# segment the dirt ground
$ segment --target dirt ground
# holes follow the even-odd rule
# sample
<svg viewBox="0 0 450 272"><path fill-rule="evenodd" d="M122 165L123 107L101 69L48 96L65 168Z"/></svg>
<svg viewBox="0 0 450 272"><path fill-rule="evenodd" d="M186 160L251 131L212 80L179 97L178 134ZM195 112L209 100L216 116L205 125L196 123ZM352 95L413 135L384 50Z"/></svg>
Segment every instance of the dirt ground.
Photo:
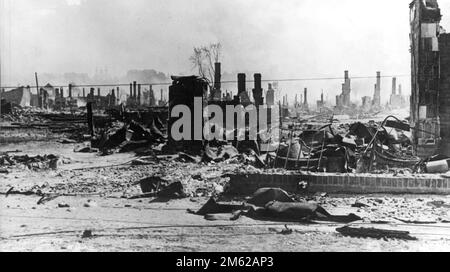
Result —
<svg viewBox="0 0 450 272"><path fill-rule="evenodd" d="M444 196L368 195L329 195L317 194L307 198L318 202L331 213L338 214L355 213L365 219L350 225L408 231L419 240L413 241L366 239L344 237L335 230L343 224L322 222L311 224L293 223L283 224L275 222L257 221L245 217L235 221L207 221L202 217L187 213L187 209L199 209L208 199L208 194L219 186L226 186L226 179L222 178L223 173L237 169L241 165L233 164L203 165L177 162L169 158L146 165L131 165L134 154L117 154L101 157L96 154L86 154L73 152L80 144L63 145L53 141L2 145L0 152L22 150L29 155L58 154L70 163L59 166L57 170L31 170L24 168L11 168L7 174L0 174L0 251L214 251L236 251L240 252L269 251L450 251L450 217L449 208L430 205L432 201L450 202L450 198ZM155 173L173 181L181 181L190 197L179 200L138 199L132 200L126 198L141 193L140 187L134 183ZM41 197L37 195L4 195L12 187L20 191L40 191L61 196L40 205L36 204ZM292 234L284 235L279 233L287 227L293 230ZM356 202L365 204L358 208L351 206Z"/></svg>

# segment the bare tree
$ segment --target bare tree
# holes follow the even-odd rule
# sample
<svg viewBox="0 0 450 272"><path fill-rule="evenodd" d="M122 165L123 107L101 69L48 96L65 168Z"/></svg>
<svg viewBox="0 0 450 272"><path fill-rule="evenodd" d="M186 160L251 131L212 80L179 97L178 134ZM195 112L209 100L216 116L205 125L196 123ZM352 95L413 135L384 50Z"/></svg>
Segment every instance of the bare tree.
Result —
<svg viewBox="0 0 450 272"><path fill-rule="evenodd" d="M214 86L215 80L215 63L220 62L222 50L222 45L219 43L213 43L207 46L195 47L193 55L190 58L190 60L193 65L193 69L197 70L199 76L203 77L209 80L211 87Z"/></svg>

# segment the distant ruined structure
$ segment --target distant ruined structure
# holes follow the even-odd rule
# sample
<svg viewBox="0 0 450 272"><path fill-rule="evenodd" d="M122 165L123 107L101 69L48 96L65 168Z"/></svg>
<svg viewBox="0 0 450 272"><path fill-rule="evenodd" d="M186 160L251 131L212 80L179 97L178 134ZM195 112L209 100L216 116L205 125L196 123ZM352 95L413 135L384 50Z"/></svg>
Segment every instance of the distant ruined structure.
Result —
<svg viewBox="0 0 450 272"><path fill-rule="evenodd" d="M273 86L270 82L268 85L268 90L266 96L266 103L268 106L272 106L275 105L275 89L274 91Z"/></svg>
<svg viewBox="0 0 450 272"><path fill-rule="evenodd" d="M374 89L374 94L372 103L375 108L380 108L381 106L381 72L377 72L375 88Z"/></svg>
<svg viewBox="0 0 450 272"><path fill-rule="evenodd" d="M351 98L351 80L349 77L349 71L345 71L344 79L344 83L342 85L342 94L337 96L336 99L336 108L338 109L342 109L350 107L351 105L350 96Z"/></svg>
<svg viewBox="0 0 450 272"><path fill-rule="evenodd" d="M395 109L403 108L407 105L405 96L403 96L402 91L402 84L398 85L398 91L397 88L397 79L395 76L392 80L392 91L389 102L390 108Z"/></svg>

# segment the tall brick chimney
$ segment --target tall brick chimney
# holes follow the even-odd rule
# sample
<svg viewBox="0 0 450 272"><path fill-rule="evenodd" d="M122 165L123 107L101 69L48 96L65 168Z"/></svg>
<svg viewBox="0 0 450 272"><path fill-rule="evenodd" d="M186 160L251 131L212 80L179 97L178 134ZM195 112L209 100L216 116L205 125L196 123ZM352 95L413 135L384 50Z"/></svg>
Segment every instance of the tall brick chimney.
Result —
<svg viewBox="0 0 450 272"><path fill-rule="evenodd" d="M392 82L392 94L395 95L396 95L397 83L397 81L396 77L393 77Z"/></svg>
<svg viewBox="0 0 450 272"><path fill-rule="evenodd" d="M141 84L138 84L138 92L137 101L138 105L141 105Z"/></svg>
<svg viewBox="0 0 450 272"><path fill-rule="evenodd" d="M378 71L376 81L374 94L373 103L374 106L381 106L381 72Z"/></svg>
<svg viewBox="0 0 450 272"><path fill-rule="evenodd" d="M72 84L69 84L69 96L67 97L72 98Z"/></svg>
<svg viewBox="0 0 450 272"><path fill-rule="evenodd" d="M272 106L275 105L275 93L273 89L273 86L270 82L268 85L268 90L266 96L266 102L268 106Z"/></svg>
<svg viewBox="0 0 450 272"><path fill-rule="evenodd" d="M262 75L258 73L256 74L254 74L254 81L255 87L254 85L255 89L256 89L260 90L262 86Z"/></svg>
<svg viewBox="0 0 450 272"><path fill-rule="evenodd" d="M217 62L215 64L215 68L214 85L214 89L217 90L221 90L221 63Z"/></svg>
<svg viewBox="0 0 450 272"><path fill-rule="evenodd" d="M253 95L255 102L256 105L263 105L264 103L263 93L262 86L262 75L258 73L256 74L254 74L254 84Z"/></svg>
<svg viewBox="0 0 450 272"><path fill-rule="evenodd" d="M131 82L129 86L130 88L130 95L129 95L131 99L133 96L133 86Z"/></svg>
<svg viewBox="0 0 450 272"><path fill-rule="evenodd" d="M381 86L381 73L379 70L377 73L377 84L380 88Z"/></svg>
<svg viewBox="0 0 450 272"><path fill-rule="evenodd" d="M239 74L238 75L238 96L246 92L246 74L241 73Z"/></svg>
<svg viewBox="0 0 450 272"><path fill-rule="evenodd" d="M308 96L308 92L307 88L304 88L304 105L307 106L308 104L308 99L307 94Z"/></svg>

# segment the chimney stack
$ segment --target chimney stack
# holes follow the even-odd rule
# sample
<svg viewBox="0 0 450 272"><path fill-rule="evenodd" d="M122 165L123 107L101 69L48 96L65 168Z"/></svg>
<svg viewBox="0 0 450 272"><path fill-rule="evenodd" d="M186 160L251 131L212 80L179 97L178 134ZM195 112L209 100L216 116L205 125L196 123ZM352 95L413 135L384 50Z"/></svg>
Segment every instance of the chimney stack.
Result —
<svg viewBox="0 0 450 272"><path fill-rule="evenodd" d="M238 75L238 96L242 95L241 94L246 92L246 74L241 73L239 74Z"/></svg>
<svg viewBox="0 0 450 272"><path fill-rule="evenodd" d="M221 64L220 62L216 62L215 64L215 68L214 89L217 90L221 90Z"/></svg>
<svg viewBox="0 0 450 272"><path fill-rule="evenodd" d="M304 88L304 105L307 106L308 104L308 100L307 96L308 94L307 88Z"/></svg>
<svg viewBox="0 0 450 272"><path fill-rule="evenodd" d="M381 72L377 72L377 78L375 86L374 96L373 101L373 105L377 107L381 106Z"/></svg>
<svg viewBox="0 0 450 272"><path fill-rule="evenodd" d="M347 69L345 72L345 80L349 79L349 72Z"/></svg>
<svg viewBox="0 0 450 272"><path fill-rule="evenodd" d="M137 99L138 105L141 105L141 84L138 84L138 95Z"/></svg>
<svg viewBox="0 0 450 272"><path fill-rule="evenodd" d="M135 80L133 83L133 97L135 101L137 97L137 83Z"/></svg>
<svg viewBox="0 0 450 272"><path fill-rule="evenodd" d="M396 77L393 77L392 82L392 94L395 95L396 95L397 83L397 81Z"/></svg>
<svg viewBox="0 0 450 272"><path fill-rule="evenodd" d="M69 84L69 96L67 97L72 98L72 84Z"/></svg>
<svg viewBox="0 0 450 272"><path fill-rule="evenodd" d="M378 89L381 89L381 72L377 72L377 83Z"/></svg>
<svg viewBox="0 0 450 272"><path fill-rule="evenodd" d="M258 73L256 74L254 74L254 84L253 95L255 102L255 103L257 106L265 104L264 103L263 93L262 86L262 75Z"/></svg>
<svg viewBox="0 0 450 272"><path fill-rule="evenodd" d="M255 84L254 82L255 89L259 90L263 89L261 88L262 86L262 75L258 73L259 74L254 74L254 78Z"/></svg>

